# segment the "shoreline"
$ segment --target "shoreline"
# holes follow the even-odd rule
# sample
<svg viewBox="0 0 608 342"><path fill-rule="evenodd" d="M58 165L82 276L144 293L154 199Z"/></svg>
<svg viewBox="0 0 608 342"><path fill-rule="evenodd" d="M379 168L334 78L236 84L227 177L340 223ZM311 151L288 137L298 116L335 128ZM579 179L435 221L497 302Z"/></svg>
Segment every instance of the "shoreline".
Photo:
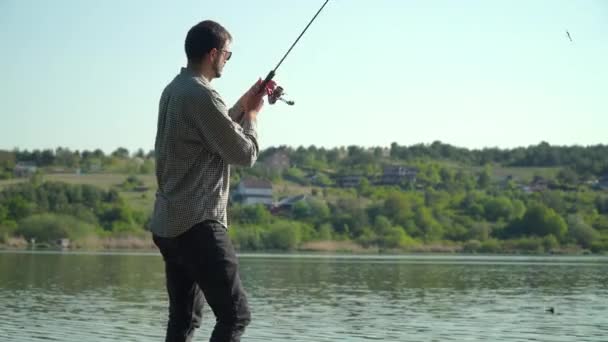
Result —
<svg viewBox="0 0 608 342"><path fill-rule="evenodd" d="M299 248L291 250L243 250L236 248L238 254L263 254L267 255L280 254L284 255L297 254L323 255L328 254L339 255L392 256L405 256L409 255L428 256L436 255L451 256L536 256L540 257L579 256L608 256L608 253L593 253L589 250L568 248L534 252L518 250L487 252L489 251L477 252L465 251L461 246L434 244L420 245L405 249L382 249L378 247L365 247L350 241L313 241L302 244ZM0 243L0 252L27 252L42 253L46 252L53 253L63 252L68 253L131 253L135 254L142 253L158 253L158 249L153 243L151 239L130 237L123 238L104 238L101 242L97 240L95 244L83 244L77 243L69 247L64 247L42 243L35 246L28 244L23 240L19 243L12 242L6 243Z"/></svg>

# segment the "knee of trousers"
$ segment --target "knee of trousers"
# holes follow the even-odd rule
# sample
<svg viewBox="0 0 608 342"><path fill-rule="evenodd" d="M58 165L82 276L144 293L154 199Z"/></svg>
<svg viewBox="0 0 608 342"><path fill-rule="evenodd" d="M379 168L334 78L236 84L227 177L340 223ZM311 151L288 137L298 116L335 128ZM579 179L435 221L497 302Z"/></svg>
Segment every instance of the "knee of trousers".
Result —
<svg viewBox="0 0 608 342"><path fill-rule="evenodd" d="M237 306L233 312L229 315L224 317L219 317L218 321L222 324L226 326L240 327L244 327L250 324L251 320L251 313L247 304Z"/></svg>

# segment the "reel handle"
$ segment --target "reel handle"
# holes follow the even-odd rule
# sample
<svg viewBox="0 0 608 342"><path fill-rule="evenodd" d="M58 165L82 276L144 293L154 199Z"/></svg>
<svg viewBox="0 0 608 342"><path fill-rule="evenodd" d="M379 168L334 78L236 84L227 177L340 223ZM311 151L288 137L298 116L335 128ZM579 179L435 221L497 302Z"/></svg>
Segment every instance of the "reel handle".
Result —
<svg viewBox="0 0 608 342"><path fill-rule="evenodd" d="M274 78L275 74L275 70L271 70L267 75L263 82L262 82L259 92L265 92L267 84Z"/></svg>

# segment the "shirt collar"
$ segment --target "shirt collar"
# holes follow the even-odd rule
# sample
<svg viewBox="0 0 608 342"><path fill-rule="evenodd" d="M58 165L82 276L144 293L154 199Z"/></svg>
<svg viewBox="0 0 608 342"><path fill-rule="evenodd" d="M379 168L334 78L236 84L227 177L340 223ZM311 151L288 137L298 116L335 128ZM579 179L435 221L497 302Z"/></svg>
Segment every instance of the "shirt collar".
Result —
<svg viewBox="0 0 608 342"><path fill-rule="evenodd" d="M182 67L180 71L180 75L188 77L192 77L197 79L205 83L205 84L209 84L209 81L204 77L195 73L191 70L186 67Z"/></svg>

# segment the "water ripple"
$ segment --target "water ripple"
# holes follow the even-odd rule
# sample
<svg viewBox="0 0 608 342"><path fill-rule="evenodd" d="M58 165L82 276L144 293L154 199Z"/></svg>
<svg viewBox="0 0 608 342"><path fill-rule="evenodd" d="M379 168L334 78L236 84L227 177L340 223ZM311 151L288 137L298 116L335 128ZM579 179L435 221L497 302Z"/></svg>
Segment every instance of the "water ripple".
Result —
<svg viewBox="0 0 608 342"><path fill-rule="evenodd" d="M608 334L608 262L604 259L570 259L561 257L557 260L510 258L437 258L316 257L306 256L282 258L275 256L241 256L241 272L252 306L253 322L245 334L244 341L483 341L605 341ZM162 341L168 313L162 262L158 256L146 254L112 254L58 255L54 254L0 253L0 334L0 341ZM211 310L206 306L203 325L197 333L198 340L208 340L213 323ZM554 307L555 314L547 312Z"/></svg>

